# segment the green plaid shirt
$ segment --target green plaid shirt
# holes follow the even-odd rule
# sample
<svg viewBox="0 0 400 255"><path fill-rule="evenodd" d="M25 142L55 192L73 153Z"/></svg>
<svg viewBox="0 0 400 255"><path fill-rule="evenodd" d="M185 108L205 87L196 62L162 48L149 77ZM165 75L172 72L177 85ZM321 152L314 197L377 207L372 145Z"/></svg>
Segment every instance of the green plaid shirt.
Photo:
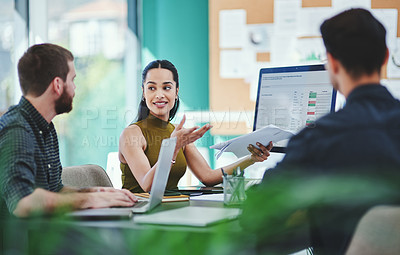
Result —
<svg viewBox="0 0 400 255"><path fill-rule="evenodd" d="M19 200L33 192L35 188L41 188L58 193L62 188L61 174L62 168L59 156L59 148L56 131L54 127L53 123L48 123L29 101L22 97L18 105L11 107L0 119L0 206L4 207L4 203L11 214L14 210Z"/></svg>

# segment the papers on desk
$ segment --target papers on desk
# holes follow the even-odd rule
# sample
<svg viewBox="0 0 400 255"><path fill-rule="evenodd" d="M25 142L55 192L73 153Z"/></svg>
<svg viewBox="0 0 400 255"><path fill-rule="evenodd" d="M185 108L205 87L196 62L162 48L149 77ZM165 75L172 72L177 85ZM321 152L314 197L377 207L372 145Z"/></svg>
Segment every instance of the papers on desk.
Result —
<svg viewBox="0 0 400 255"><path fill-rule="evenodd" d="M220 194L208 194L204 195L196 196L191 197L190 200L195 201L209 201L224 202L224 194L222 193L218 193Z"/></svg>
<svg viewBox="0 0 400 255"><path fill-rule="evenodd" d="M163 196L162 200L163 204L165 202L172 202L185 201L189 201L189 197L188 195L184 195L180 194L182 195L170 196ZM149 199L150 195L149 193L133 193L136 197L140 198Z"/></svg>
<svg viewBox="0 0 400 255"><path fill-rule="evenodd" d="M271 141L274 143L290 138L293 134L292 132L281 129L273 125L269 125L265 127L248 134L243 135L239 137L229 140L225 142L210 146L211 149L216 149L220 151L216 155L217 160L223 152L232 152L239 158L247 155L251 153L247 149L248 145L252 144L257 147L255 142L260 142L261 144L266 145Z"/></svg>
<svg viewBox="0 0 400 255"><path fill-rule="evenodd" d="M188 206L183 208L168 210L146 215L138 215L133 218L135 223L153 224L170 225L178 225L191 226L202 227L219 222L223 221L236 219L241 213L241 210L237 208L227 208L205 207Z"/></svg>

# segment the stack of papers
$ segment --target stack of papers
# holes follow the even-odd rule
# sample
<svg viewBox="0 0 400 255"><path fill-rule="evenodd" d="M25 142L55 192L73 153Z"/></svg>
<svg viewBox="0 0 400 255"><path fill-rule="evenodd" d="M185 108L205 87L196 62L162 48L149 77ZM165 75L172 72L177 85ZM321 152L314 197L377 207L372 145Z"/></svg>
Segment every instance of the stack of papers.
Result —
<svg viewBox="0 0 400 255"><path fill-rule="evenodd" d="M250 143L256 147L256 142L260 142L261 144L266 145L271 141L274 143L287 139L294 135L294 133L279 128L273 125L269 125L265 127L248 134L229 140L225 142L210 146L211 149L215 149L220 151L216 155L217 160L221 156L223 152L232 152L239 158L250 154L247 148Z"/></svg>
<svg viewBox="0 0 400 255"><path fill-rule="evenodd" d="M208 194L204 195L196 196L191 197L190 200L195 201L209 201L224 202L224 194L222 193L218 194Z"/></svg>
<svg viewBox="0 0 400 255"><path fill-rule="evenodd" d="M163 196L162 201L163 202L170 202L185 201L189 201L189 196L187 195L175 195L173 196ZM133 194L139 198L149 199L150 195L149 193L135 193Z"/></svg>

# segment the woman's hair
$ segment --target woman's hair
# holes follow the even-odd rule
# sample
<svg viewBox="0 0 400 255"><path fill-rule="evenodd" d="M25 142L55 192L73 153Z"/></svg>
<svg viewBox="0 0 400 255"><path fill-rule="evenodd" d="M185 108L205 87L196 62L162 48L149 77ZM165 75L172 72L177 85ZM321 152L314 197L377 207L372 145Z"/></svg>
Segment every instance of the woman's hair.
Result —
<svg viewBox="0 0 400 255"><path fill-rule="evenodd" d="M146 77L149 70L157 68L161 68L166 69L171 71L173 75L173 79L176 83L176 87L178 90L179 86L179 80L178 73L176 68L172 63L167 60L156 60L151 62L144 68L144 69L142 73L142 88L143 88ZM146 104L146 102L144 97L143 95L139 105L139 106L137 118L137 121L140 121L148 117L149 113L149 109ZM179 97L177 97L174 106L170 111L169 116L169 120L172 120L176 114L177 111L179 106Z"/></svg>

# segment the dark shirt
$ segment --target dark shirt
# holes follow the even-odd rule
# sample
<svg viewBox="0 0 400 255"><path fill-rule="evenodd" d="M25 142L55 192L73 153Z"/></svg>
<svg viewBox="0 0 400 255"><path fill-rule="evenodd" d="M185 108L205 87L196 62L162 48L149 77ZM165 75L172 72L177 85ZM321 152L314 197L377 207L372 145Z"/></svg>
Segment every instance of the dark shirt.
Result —
<svg viewBox="0 0 400 255"><path fill-rule="evenodd" d="M61 172L62 168L59 156L59 146L55 129L53 123L48 123L29 101L22 97L18 105L11 107L0 119L0 202L2 207L4 207L4 203L11 214L14 210L19 200L33 192L35 188L42 188L51 191L56 192L60 191L63 187L61 180Z"/></svg>
<svg viewBox="0 0 400 255"><path fill-rule="evenodd" d="M358 87L351 92L343 109L327 115L316 121L314 125L307 127L289 141L284 159L273 169L266 171L263 182L267 185L271 178L282 176L295 169L311 178L325 176L351 175L362 178L367 175L374 176L385 176L384 171L387 170L393 172L393 169L400 169L400 102L394 98L385 87L377 84L372 84ZM359 219L369 206L386 202L378 199L373 202L365 203L364 198L366 194L357 194L357 192L351 192L352 200L344 205L332 204L309 209L312 245L316 254L340 254L345 251ZM329 201L335 201L337 194L347 188L351 191L351 187L344 187L343 184L338 184L333 192ZM375 186L368 186L366 191L373 195ZM395 170L395 176L400 175L400 171Z"/></svg>

